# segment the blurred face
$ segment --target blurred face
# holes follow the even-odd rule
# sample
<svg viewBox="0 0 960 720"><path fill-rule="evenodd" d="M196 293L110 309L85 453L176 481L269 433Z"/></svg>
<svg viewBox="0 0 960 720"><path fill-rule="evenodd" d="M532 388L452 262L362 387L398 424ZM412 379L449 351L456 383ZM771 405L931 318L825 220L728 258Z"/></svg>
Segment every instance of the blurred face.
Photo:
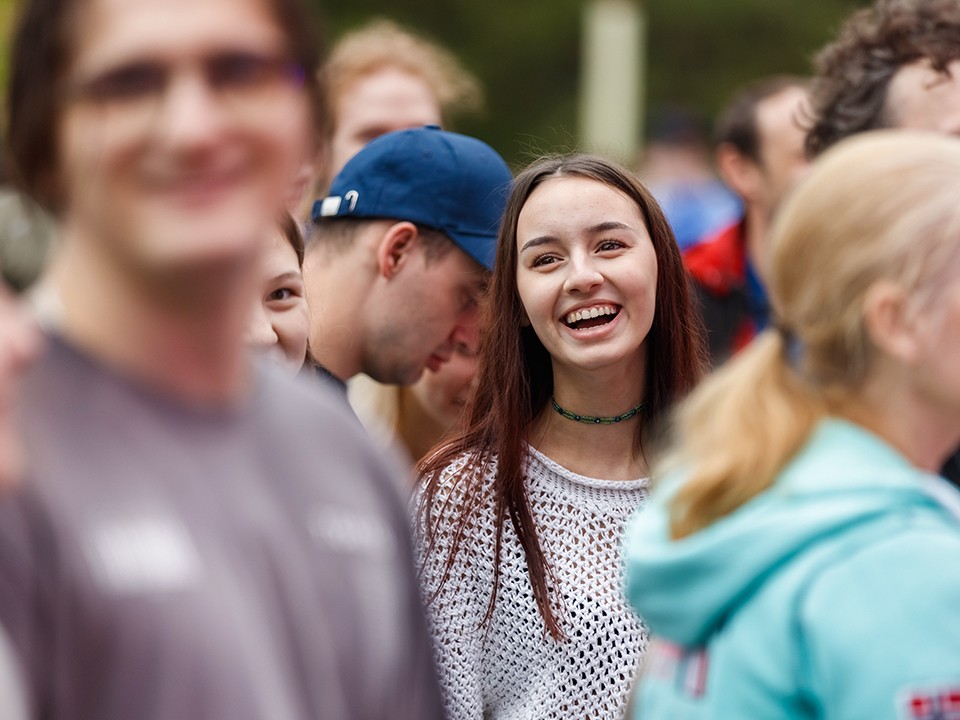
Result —
<svg viewBox="0 0 960 720"><path fill-rule="evenodd" d="M59 124L60 175L66 200L64 219L66 235L80 236L98 246L128 271L153 272L221 264L242 255L254 256L282 208L284 192L309 149L309 109L300 71L285 54L285 39L267 0L87 0L76 27L76 52L67 78L65 110Z"/></svg>
<svg viewBox="0 0 960 720"><path fill-rule="evenodd" d="M762 178L757 195L757 203L771 216L787 194L805 173L809 166L804 149L805 132L800 125L807 93L801 88L789 88L761 102L757 107L756 114L757 129L760 142L760 167Z"/></svg>
<svg viewBox="0 0 960 720"><path fill-rule="evenodd" d="M362 371L381 383L408 385L415 383L427 367L434 372L451 359L461 336L476 323L479 303L486 286L487 271L459 248L452 248L441 257L428 261L421 246L417 246L404 269L393 278L391 290L379 308L371 308L371 324L362 359Z"/></svg>
<svg viewBox="0 0 960 720"><path fill-rule="evenodd" d="M654 319L658 261L638 206L626 195L599 182L581 177L547 179L530 195L519 216L517 230L518 263L517 282L519 295L531 326L551 356L555 371L567 368L593 370L617 365L642 372L646 355L645 341Z"/></svg>
<svg viewBox="0 0 960 720"><path fill-rule="evenodd" d="M477 367L477 355L479 335L478 328L474 326L465 326L456 341L450 360L435 370L428 369L411 389L411 393L428 416L448 430L452 428L458 423L470 394Z"/></svg>
<svg viewBox="0 0 960 720"><path fill-rule="evenodd" d="M335 175L353 155L374 139L388 132L426 125L441 125L441 112L437 98L423 79L395 67L387 67L361 77L343 90L336 103L335 127L331 148L331 177Z"/></svg>
<svg viewBox="0 0 960 720"><path fill-rule="evenodd" d="M296 374L305 360L309 327L309 317L302 276L296 253L287 238L281 233L276 233L271 240L269 248L261 263L260 280L257 300L248 326L247 337L248 344L257 350L265 352L292 374Z"/></svg>
<svg viewBox="0 0 960 720"><path fill-rule="evenodd" d="M890 83L886 104L895 127L933 131L945 134L960 135L960 60L951 62L948 66L948 74L939 73L932 68L927 60L921 60L905 66L896 73Z"/></svg>

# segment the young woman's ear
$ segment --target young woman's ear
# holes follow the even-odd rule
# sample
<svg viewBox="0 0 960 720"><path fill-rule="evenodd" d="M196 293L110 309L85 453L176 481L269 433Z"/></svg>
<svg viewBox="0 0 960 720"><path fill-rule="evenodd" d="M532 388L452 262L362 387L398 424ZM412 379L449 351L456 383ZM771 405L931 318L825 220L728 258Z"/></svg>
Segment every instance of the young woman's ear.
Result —
<svg viewBox="0 0 960 720"><path fill-rule="evenodd" d="M389 226L381 237L377 247L377 258L379 274L388 279L393 277L409 263L412 255L418 245L419 235L416 225L406 221L402 221Z"/></svg>
<svg viewBox="0 0 960 720"><path fill-rule="evenodd" d="M715 154L715 160L719 173L726 184L730 187L741 197L749 201L755 200L763 190L768 181L764 175L761 167L753 160L742 153L735 147L729 143L721 143L718 147Z"/></svg>

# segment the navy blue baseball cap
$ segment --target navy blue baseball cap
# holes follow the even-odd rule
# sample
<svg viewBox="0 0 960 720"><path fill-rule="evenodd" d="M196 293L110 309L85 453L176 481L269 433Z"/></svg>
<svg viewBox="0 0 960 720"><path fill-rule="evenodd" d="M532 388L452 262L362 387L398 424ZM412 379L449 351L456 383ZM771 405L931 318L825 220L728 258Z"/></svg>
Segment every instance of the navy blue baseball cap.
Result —
<svg viewBox="0 0 960 720"><path fill-rule="evenodd" d="M373 140L348 162L333 180L328 197L315 202L312 211L313 222L335 217L406 220L442 232L471 257L488 269L492 269L496 251L496 240L512 178L509 168L497 152L480 140L431 126L387 133Z"/></svg>

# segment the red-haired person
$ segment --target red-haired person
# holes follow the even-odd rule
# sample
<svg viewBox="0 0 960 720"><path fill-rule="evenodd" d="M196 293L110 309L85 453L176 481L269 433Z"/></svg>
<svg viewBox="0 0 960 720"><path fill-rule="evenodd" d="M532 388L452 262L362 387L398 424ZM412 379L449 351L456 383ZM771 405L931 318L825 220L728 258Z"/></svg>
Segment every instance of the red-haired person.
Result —
<svg viewBox="0 0 960 720"><path fill-rule="evenodd" d="M649 446L668 409L699 381L704 363L703 338L673 234L651 194L629 171L596 156L578 155L541 160L524 171L515 181L502 225L480 351L476 393L468 408L465 428L421 462L422 485L418 497L418 557L449 718L620 718L633 676L647 642L645 626L624 600L619 549L624 522L647 497Z"/></svg>

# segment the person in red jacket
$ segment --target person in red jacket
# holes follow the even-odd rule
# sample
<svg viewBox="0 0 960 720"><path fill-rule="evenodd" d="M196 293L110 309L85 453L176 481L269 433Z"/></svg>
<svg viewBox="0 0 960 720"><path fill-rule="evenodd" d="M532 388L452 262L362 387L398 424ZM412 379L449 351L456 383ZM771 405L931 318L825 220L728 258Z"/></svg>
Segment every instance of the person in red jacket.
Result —
<svg viewBox="0 0 960 720"><path fill-rule="evenodd" d="M741 219L685 251L684 262L694 280L700 299L713 364L718 365L747 344L769 322L769 308L764 287L765 241L773 214L783 198L807 167L803 146L805 133L802 123L807 93L806 80L791 76L774 76L754 81L737 92L719 119L716 130L716 162L721 176L743 201L744 213Z"/></svg>

